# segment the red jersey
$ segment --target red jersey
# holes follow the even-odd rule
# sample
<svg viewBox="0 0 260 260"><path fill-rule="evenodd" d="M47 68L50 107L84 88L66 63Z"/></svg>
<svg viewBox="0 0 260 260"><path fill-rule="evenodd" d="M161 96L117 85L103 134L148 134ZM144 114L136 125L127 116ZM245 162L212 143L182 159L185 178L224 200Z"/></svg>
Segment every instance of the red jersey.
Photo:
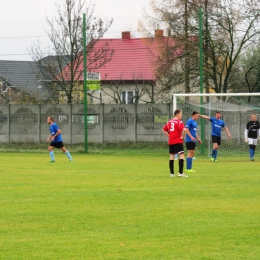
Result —
<svg viewBox="0 0 260 260"><path fill-rule="evenodd" d="M183 130L185 129L185 125L184 124L181 120L176 118L172 118L172 119L167 122L167 123L163 128L163 130L168 132L169 134L169 138L168 143L169 145L183 143L182 134Z"/></svg>

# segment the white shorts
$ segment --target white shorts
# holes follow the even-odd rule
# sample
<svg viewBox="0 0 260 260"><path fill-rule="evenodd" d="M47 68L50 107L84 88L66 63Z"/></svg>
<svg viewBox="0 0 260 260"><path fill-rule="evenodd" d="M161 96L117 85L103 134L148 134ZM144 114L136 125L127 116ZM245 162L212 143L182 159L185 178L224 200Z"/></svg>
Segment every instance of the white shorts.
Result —
<svg viewBox="0 0 260 260"><path fill-rule="evenodd" d="M250 138L248 138L248 144L251 145L257 145L257 137L256 139Z"/></svg>

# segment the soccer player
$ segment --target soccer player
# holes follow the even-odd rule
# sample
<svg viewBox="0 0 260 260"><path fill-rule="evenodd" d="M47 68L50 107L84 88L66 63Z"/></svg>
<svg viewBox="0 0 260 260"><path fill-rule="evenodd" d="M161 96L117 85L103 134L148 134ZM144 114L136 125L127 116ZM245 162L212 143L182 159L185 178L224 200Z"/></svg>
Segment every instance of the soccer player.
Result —
<svg viewBox="0 0 260 260"><path fill-rule="evenodd" d="M199 113L199 117L209 120L211 122L212 130L211 134L212 138L213 147L211 161L213 162L217 162L217 160L218 150L221 143L221 132L222 128L225 130L229 138L231 138L230 132L229 131L225 124L225 122L221 119L221 115L220 111L216 111L216 113L215 118L211 118L205 115L200 115Z"/></svg>
<svg viewBox="0 0 260 260"><path fill-rule="evenodd" d="M253 161L254 161L254 156L257 143L257 137L258 135L260 139L260 125L259 121L256 120L256 116L257 115L253 114L251 116L251 121L248 122L246 126L245 133L244 131L245 137L245 143L246 141L249 145L249 150L250 160Z"/></svg>
<svg viewBox="0 0 260 260"><path fill-rule="evenodd" d="M185 125L186 131L186 135L185 140L186 144L186 148L188 151L187 157L186 160L186 172L197 172L192 169L192 161L194 157L196 144L196 140L198 140L199 143L203 143L197 134L197 124L196 120L198 119L199 115L200 114L196 111L193 111L191 118L186 122L186 127Z"/></svg>
<svg viewBox="0 0 260 260"><path fill-rule="evenodd" d="M66 155L69 159L70 163L72 160L72 158L69 152L70 151L67 151L63 144L62 139L61 131L56 123L54 123L54 120L52 116L50 116L47 118L47 122L50 126L50 135L47 139L47 141L48 143L51 139L51 142L48 148L49 153L51 158L51 162L55 162L54 154L53 150L54 146L56 148L60 148Z"/></svg>
<svg viewBox="0 0 260 260"><path fill-rule="evenodd" d="M184 152L183 143L185 132L185 126L183 122L181 121L182 115L182 111L178 109L174 111L174 118L173 118L166 123L162 130L164 134L168 137L168 141L170 157L169 163L170 173L170 177L175 177L174 172L174 160L175 154L178 154L179 158L179 172L178 176L181 177L189 177L183 173L184 159Z"/></svg>

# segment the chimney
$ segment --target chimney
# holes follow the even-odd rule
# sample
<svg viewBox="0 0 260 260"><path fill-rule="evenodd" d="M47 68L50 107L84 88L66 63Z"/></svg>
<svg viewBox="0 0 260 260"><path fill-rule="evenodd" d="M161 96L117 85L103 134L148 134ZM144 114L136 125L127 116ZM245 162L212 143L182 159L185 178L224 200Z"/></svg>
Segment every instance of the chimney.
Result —
<svg viewBox="0 0 260 260"><path fill-rule="evenodd" d="M122 33L122 39L130 39L130 31L125 31L123 32Z"/></svg>
<svg viewBox="0 0 260 260"><path fill-rule="evenodd" d="M164 34L163 30L159 29L155 30L155 37L163 37L163 32Z"/></svg>

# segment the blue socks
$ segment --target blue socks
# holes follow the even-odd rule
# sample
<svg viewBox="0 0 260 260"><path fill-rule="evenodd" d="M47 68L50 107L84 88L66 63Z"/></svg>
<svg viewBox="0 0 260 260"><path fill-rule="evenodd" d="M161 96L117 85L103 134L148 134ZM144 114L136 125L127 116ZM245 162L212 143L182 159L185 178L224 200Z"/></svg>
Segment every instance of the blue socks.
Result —
<svg viewBox="0 0 260 260"><path fill-rule="evenodd" d="M65 153L69 159L70 160L72 160L72 158L69 152L70 151L66 151Z"/></svg>
<svg viewBox="0 0 260 260"><path fill-rule="evenodd" d="M254 156L254 151L251 147L249 150L250 158L251 160Z"/></svg>
<svg viewBox="0 0 260 260"><path fill-rule="evenodd" d="M52 151L49 152L51 160L51 161L55 161L54 154L54 152ZM72 158L69 152L70 151L66 151L65 153L67 157L68 157L71 162L72 160Z"/></svg>
<svg viewBox="0 0 260 260"><path fill-rule="evenodd" d="M186 159L186 169L188 170L192 169L192 158L188 157Z"/></svg>
<svg viewBox="0 0 260 260"><path fill-rule="evenodd" d="M215 151L217 151L213 149L212 152L212 158L215 158Z"/></svg>
<svg viewBox="0 0 260 260"><path fill-rule="evenodd" d="M54 152L52 151L49 152L51 159L51 161L55 161L54 156Z"/></svg>
<svg viewBox="0 0 260 260"><path fill-rule="evenodd" d="M217 150L213 149L212 152L212 159L213 157L215 161L216 160L218 152Z"/></svg>

